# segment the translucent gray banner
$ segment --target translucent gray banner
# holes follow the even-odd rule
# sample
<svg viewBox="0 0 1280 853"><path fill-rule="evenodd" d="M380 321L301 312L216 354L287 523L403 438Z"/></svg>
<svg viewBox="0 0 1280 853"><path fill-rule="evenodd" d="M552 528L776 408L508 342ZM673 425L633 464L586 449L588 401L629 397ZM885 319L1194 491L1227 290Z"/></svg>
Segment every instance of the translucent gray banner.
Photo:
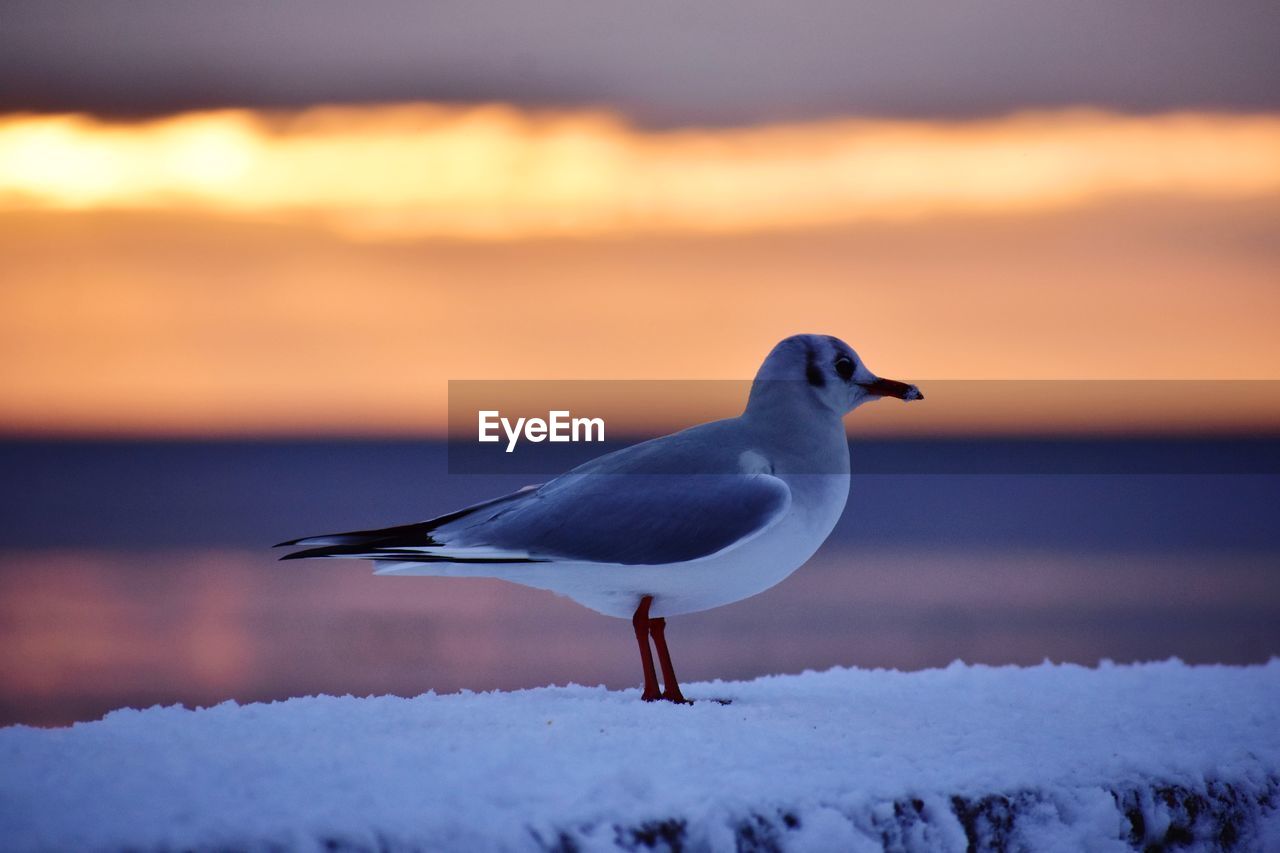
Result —
<svg viewBox="0 0 1280 853"><path fill-rule="evenodd" d="M816 418L805 410L809 390L803 381L784 391L789 402L732 429L717 431L714 441L757 453L795 473L914 474L1280 474L1280 380L919 380L922 401L872 397L842 418L850 446L849 457L805 452L816 442L830 441L836 414ZM519 474L542 477L561 473L599 456L699 424L742 416L752 387L751 380L456 380L449 382L448 465L451 474ZM724 452L685 455L680 473L726 474Z"/></svg>

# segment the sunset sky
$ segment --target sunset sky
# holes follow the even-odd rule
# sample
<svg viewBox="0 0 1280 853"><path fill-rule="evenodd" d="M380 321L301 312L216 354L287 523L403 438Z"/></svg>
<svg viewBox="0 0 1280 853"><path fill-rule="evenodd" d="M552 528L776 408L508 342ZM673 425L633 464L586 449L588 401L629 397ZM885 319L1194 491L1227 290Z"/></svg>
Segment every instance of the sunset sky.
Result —
<svg viewBox="0 0 1280 853"><path fill-rule="evenodd" d="M626 38L615 27L639 14L616 7L610 28L582 5L551 3L537 19L521 4L494 4L493 20L387 1L379 27L341 13L289 17L281 6L214 6L138 3L102 37L94 4L15 4L0 43L0 299L0 429L13 435L433 435L444 431L448 379L748 379L776 339L804 330L845 338L876 372L926 385L925 431L1280 429L1280 396L1267 385L1221 387L1219 397L1159 392L1127 406L1110 390L1056 397L1052 385L1012 406L929 392L926 382L965 379L1280 379L1280 103L1275 88L1280 10L1259 2L1218 10L1211 29L1185 4L1081 7L1070 14L987 0L962 5L994 15L986 32L871 4L819 4L770 28L725 5L684 19L636 18ZM657 427L682 424L698 408L686 401L654 419ZM896 412L867 419L867 430L900 428ZM556 36L521 41L519 23Z"/></svg>

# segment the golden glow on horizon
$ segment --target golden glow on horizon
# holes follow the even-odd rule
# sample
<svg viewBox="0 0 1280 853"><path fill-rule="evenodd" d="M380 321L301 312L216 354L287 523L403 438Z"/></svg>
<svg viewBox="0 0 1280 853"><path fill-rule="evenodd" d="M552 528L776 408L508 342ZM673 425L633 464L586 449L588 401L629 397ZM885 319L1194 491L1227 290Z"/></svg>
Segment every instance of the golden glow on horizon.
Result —
<svg viewBox="0 0 1280 853"><path fill-rule="evenodd" d="M325 107L286 114L237 110L185 114L142 122L109 122L78 115L0 117L0 210L158 210L320 224L357 239L466 238L490 239L733 232L808 228L945 215L1034 213L1147 193L1229 200L1280 193L1280 116L1183 113L1131 118L1087 109L1028 113L997 119L944 122L869 120L836 120L747 128L647 131L630 127L606 112L526 112L508 106L456 107L417 104L379 107Z"/></svg>
<svg viewBox="0 0 1280 853"><path fill-rule="evenodd" d="M750 376L775 341L798 330L836 334L853 344L875 372L897 379L1279 379L1280 258L1274 253L1280 198L1256 202L1151 201L1027 217L930 220L790 234L492 243L353 244L321 229L142 213L0 213L0 428L8 432L143 435L429 435L443 432L449 379L732 379ZM1277 429L1280 405L1258 396L1156 397L1110 399L962 393L950 382L918 405L875 404L848 421L856 432L1171 431ZM712 401L698 396L654 413L654 428L697 422Z"/></svg>

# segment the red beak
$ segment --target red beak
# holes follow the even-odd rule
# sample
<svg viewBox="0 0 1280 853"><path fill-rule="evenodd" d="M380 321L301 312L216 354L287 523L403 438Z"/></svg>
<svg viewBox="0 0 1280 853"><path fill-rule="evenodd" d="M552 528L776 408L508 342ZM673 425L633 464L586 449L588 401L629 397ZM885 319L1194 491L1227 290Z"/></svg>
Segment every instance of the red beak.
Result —
<svg viewBox="0 0 1280 853"><path fill-rule="evenodd" d="M916 386L897 381L885 379L876 379L875 381L861 386L867 389L869 393L878 396L892 397L904 400L918 400L923 399L923 395Z"/></svg>

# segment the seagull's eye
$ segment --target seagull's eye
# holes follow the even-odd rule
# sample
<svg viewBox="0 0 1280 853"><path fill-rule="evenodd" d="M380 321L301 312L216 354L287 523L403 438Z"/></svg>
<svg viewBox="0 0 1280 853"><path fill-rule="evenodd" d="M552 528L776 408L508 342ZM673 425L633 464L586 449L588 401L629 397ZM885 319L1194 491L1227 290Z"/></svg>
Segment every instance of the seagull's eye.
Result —
<svg viewBox="0 0 1280 853"><path fill-rule="evenodd" d="M847 382L851 379L854 371L854 365L852 360L846 356L842 356L835 361L835 369L838 375Z"/></svg>

